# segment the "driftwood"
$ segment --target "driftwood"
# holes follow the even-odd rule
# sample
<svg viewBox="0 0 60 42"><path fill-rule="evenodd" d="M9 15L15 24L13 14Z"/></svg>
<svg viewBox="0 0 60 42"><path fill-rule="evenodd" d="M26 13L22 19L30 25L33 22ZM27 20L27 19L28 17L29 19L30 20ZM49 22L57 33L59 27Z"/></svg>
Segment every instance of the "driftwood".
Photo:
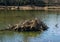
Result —
<svg viewBox="0 0 60 42"><path fill-rule="evenodd" d="M5 29L3 30L8 30L21 31L37 31L46 30L48 28L47 25L46 25L41 21L36 18L32 20L25 20L24 22L17 24L13 25L9 25L8 28L9 29Z"/></svg>

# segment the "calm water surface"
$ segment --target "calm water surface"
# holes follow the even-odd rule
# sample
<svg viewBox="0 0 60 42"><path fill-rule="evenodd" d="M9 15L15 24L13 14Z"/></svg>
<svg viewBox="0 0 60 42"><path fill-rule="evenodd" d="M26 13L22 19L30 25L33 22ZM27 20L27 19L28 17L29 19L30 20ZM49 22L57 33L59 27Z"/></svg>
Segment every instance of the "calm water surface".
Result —
<svg viewBox="0 0 60 42"><path fill-rule="evenodd" d="M40 19L49 27L48 30L47 30L43 32L20 32L6 31L0 31L0 42L60 42L60 11L0 11L0 29L5 29L8 25L9 24L14 24L18 23L23 20L26 19L30 19L36 17Z"/></svg>

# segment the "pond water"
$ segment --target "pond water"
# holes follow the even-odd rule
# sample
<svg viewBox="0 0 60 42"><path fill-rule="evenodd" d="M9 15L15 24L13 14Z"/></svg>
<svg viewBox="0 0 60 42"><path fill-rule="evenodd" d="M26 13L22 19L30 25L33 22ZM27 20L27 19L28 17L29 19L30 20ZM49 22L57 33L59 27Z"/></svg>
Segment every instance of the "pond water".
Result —
<svg viewBox="0 0 60 42"><path fill-rule="evenodd" d="M9 24L14 24L18 23L23 20L28 19L32 19L36 17L40 19L49 27L46 31L40 32L21 32L7 31L0 31L0 42L60 42L60 11L59 10L57 11L0 11L0 29L5 29L8 25Z"/></svg>

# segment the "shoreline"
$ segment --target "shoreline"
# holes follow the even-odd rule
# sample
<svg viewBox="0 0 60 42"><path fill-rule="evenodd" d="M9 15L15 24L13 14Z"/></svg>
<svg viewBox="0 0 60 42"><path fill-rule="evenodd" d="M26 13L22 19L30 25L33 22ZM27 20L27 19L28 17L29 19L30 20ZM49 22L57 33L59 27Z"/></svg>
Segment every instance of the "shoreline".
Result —
<svg viewBox="0 0 60 42"><path fill-rule="evenodd" d="M60 8L60 6L52 6L40 7L36 6L30 7L32 6L0 6L0 10L59 10Z"/></svg>

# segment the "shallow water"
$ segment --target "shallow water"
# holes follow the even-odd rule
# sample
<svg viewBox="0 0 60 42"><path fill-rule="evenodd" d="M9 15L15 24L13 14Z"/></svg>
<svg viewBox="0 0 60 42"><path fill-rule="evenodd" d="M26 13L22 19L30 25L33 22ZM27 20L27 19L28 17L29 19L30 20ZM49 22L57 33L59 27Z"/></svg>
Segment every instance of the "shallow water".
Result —
<svg viewBox="0 0 60 42"><path fill-rule="evenodd" d="M48 30L47 30L43 32L21 32L7 31L0 31L0 42L60 42L60 11L0 11L0 29L4 29L9 25L7 24L12 24L19 23L21 20L35 18L36 17L40 19L49 27Z"/></svg>

